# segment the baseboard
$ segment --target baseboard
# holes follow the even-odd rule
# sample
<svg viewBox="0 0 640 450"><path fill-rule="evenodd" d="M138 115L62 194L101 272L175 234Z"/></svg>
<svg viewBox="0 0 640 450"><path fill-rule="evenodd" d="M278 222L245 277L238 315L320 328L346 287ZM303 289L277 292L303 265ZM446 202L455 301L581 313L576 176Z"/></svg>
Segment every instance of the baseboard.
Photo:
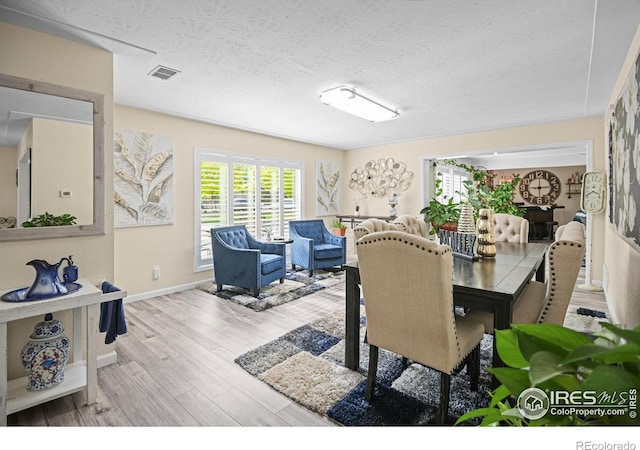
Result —
<svg viewBox="0 0 640 450"><path fill-rule="evenodd" d="M99 355L97 359L97 368L101 368L109 365L114 364L117 362L117 352L113 351L106 354L100 355Z"/></svg>
<svg viewBox="0 0 640 450"><path fill-rule="evenodd" d="M211 278L181 285L169 287L153 291L143 292L143 293L127 296L124 300L125 304L126 303L134 302L151 298L159 296L166 295L194 288L198 285L209 281L213 281L213 278Z"/></svg>

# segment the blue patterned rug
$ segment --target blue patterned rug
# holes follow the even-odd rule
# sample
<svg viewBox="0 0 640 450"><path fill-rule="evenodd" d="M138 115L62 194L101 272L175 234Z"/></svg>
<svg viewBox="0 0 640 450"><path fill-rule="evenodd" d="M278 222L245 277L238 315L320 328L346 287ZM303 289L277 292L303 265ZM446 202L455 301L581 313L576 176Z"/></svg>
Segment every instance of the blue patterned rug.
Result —
<svg viewBox="0 0 640 450"><path fill-rule="evenodd" d="M344 282L345 278L344 271L338 270L333 271L315 270L313 276L309 278L307 269L294 272L288 271L284 283L275 281L263 287L257 297L253 297L247 289L239 288L225 285L222 291L216 293L216 283L210 282L199 284L196 288L247 307L255 311L262 311L300 298L331 286Z"/></svg>
<svg viewBox="0 0 640 450"><path fill-rule="evenodd" d="M236 363L253 375L298 403L315 412L324 415L345 426L393 426L434 424L439 402L439 373L418 364L403 365L401 357L381 349L379 356L376 390L373 402L369 403L364 400L368 359L368 345L360 344L360 367L357 372L344 368L344 311L340 310L319 320L298 328L235 359ZM485 336L481 344L481 371L478 392L470 391L469 378L465 368L451 378L451 394L448 423L453 424L458 417L469 410L488 405L491 379L486 369L491 358L493 341L491 336ZM365 319L361 313L361 331L360 342L363 342Z"/></svg>

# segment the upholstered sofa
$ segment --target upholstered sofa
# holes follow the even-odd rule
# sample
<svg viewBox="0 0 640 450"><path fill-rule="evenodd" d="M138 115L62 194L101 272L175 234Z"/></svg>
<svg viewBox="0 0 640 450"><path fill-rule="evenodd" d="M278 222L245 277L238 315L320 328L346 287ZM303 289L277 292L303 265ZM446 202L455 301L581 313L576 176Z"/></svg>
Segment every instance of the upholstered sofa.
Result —
<svg viewBox="0 0 640 450"><path fill-rule="evenodd" d="M211 228L214 273L215 281L218 292L222 290L224 285L229 285L249 289L254 296L258 296L260 288L278 279L283 284L286 272L286 245L282 243L262 242L253 238L244 225L236 225L232 226Z"/></svg>
<svg viewBox="0 0 640 450"><path fill-rule="evenodd" d="M292 269L296 271L296 265L309 270L309 276L313 275L314 270L319 269L324 269L342 265L346 263L346 237L335 235L329 232L321 219L314 219L310 220L289 221L289 236L292 241L291 246L291 259Z"/></svg>

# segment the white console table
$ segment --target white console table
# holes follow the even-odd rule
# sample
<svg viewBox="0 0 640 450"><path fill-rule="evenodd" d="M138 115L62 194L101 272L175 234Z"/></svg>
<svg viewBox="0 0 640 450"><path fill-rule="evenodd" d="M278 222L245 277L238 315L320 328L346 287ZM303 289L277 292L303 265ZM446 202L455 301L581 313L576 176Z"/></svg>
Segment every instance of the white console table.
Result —
<svg viewBox="0 0 640 450"><path fill-rule="evenodd" d="M7 426L7 415L85 389L86 405L95 403L97 394L97 341L99 313L98 305L103 302L119 299L126 296L126 291L121 291L103 294L101 290L88 280L82 279L77 281L83 287L72 294L50 299L24 302L8 302L0 301L0 426ZM8 380L7 357L7 323L24 318L39 316L43 318L47 313L73 309L73 333L72 348L73 362L65 366L65 381L50 389L41 391L27 391L28 380L26 376L18 379ZM87 331L86 336L86 359L83 357L82 344L82 312L83 306L86 310ZM0 291L1 295L14 289Z"/></svg>

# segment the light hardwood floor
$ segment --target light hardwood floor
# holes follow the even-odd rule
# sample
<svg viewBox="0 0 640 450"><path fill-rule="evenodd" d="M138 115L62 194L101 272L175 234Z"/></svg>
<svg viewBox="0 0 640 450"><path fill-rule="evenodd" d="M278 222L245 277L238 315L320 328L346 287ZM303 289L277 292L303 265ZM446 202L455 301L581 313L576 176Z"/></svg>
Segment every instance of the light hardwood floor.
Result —
<svg viewBox="0 0 640 450"><path fill-rule="evenodd" d="M250 375L233 362L236 357L297 327L344 307L344 285L341 284L263 312L256 312L196 289L125 304L129 332L117 338L115 346L118 354L118 362L98 370L98 400L96 404L83 407L83 393L77 393L9 416L8 425L49 426L124 426L146 427L169 426L254 426L303 427L334 426L332 422L298 405ZM570 307L573 312L580 306L607 312L603 294L575 290Z"/></svg>

